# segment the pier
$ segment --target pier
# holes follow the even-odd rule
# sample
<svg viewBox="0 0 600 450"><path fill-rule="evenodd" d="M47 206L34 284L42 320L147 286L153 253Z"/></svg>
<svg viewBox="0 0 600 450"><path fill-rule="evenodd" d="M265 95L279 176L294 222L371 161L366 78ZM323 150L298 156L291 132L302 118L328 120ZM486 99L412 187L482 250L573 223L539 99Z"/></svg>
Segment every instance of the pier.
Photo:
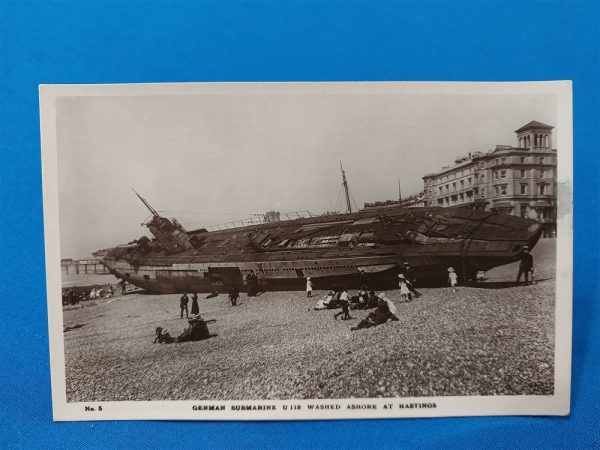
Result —
<svg viewBox="0 0 600 450"><path fill-rule="evenodd" d="M104 274L108 275L110 272L101 262L95 259L84 259L80 260L66 259L61 259L61 270L63 275L76 274L97 274L101 275Z"/></svg>

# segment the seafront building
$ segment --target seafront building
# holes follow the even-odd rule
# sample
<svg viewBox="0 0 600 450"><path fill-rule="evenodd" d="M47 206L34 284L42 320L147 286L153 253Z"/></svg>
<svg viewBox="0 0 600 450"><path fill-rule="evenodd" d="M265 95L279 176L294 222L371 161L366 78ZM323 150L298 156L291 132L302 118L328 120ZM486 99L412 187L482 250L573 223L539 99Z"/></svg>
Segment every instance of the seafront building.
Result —
<svg viewBox="0 0 600 450"><path fill-rule="evenodd" d="M544 235L553 235L556 231L556 210L557 150L552 148L552 126L536 121L532 121L515 131L517 146L497 145L493 150L475 152L455 159L454 165L443 167L441 170L424 175L424 206L436 206L449 207L458 206L498 212L537 220L544 223Z"/></svg>

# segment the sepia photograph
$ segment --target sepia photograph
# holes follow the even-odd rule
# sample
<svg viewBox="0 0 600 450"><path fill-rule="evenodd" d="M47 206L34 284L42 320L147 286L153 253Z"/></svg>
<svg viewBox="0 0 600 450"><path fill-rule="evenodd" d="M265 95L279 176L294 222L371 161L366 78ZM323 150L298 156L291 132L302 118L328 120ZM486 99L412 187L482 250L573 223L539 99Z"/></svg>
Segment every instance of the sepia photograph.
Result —
<svg viewBox="0 0 600 450"><path fill-rule="evenodd" d="M46 85L40 87L47 281L54 420L101 420L124 419L265 420L486 415L565 415L569 413L572 251L572 149L571 84L567 82L503 83L197 83L129 85Z"/></svg>

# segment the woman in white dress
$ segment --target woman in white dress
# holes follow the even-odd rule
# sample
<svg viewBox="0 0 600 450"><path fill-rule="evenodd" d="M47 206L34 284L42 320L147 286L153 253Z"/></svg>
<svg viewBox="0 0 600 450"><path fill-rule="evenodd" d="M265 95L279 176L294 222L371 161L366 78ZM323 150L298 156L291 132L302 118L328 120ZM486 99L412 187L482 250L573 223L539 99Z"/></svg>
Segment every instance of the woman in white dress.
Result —
<svg viewBox="0 0 600 450"><path fill-rule="evenodd" d="M403 274L399 274L399 286L401 298L401 301L406 301L406 302L410 301L410 295L409 297L410 291L407 281L404 275Z"/></svg>

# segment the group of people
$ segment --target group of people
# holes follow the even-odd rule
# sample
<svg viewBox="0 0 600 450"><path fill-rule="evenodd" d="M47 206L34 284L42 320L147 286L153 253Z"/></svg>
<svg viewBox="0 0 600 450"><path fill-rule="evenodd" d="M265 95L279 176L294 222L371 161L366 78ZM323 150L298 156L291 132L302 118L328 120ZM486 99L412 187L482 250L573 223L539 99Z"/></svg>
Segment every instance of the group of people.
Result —
<svg viewBox="0 0 600 450"><path fill-rule="evenodd" d="M187 319L189 317L188 306L190 300L186 292L180 298L180 318L183 318L184 311ZM199 315L199 310L198 297L197 293L192 293L192 301L191 312L192 316Z"/></svg>
<svg viewBox="0 0 600 450"><path fill-rule="evenodd" d="M114 289L112 285L108 285L101 288L99 288L93 287L90 292L89 295L89 299L92 300L103 298L110 298L114 296Z"/></svg>
<svg viewBox="0 0 600 450"><path fill-rule="evenodd" d="M166 344L177 343L207 339L212 336L208 329L207 324L217 322L214 319L208 320L203 319L198 313L189 318L188 321L189 325L187 329L184 329L180 335L174 338L170 334L168 329L158 326L155 331L155 336L154 343L164 343Z"/></svg>
<svg viewBox="0 0 600 450"><path fill-rule="evenodd" d="M367 287L363 286L355 296L349 296L347 290L342 288L335 288L331 290L322 298L318 302L313 310L332 309L342 309L333 316L337 320L340 315L342 320L349 320L353 318L349 315L351 310L365 310L372 309L372 311L354 327L350 329L354 331L362 328L366 328L382 324L388 321L395 321L399 320L397 316L397 308L384 292L376 295L374 291L367 291Z"/></svg>
<svg viewBox="0 0 600 450"><path fill-rule="evenodd" d="M89 287L78 287L66 288L62 290L62 301L63 305L75 305L82 301L95 300L114 297L115 291L113 285L106 285L102 287L98 287L94 286L90 289Z"/></svg>

